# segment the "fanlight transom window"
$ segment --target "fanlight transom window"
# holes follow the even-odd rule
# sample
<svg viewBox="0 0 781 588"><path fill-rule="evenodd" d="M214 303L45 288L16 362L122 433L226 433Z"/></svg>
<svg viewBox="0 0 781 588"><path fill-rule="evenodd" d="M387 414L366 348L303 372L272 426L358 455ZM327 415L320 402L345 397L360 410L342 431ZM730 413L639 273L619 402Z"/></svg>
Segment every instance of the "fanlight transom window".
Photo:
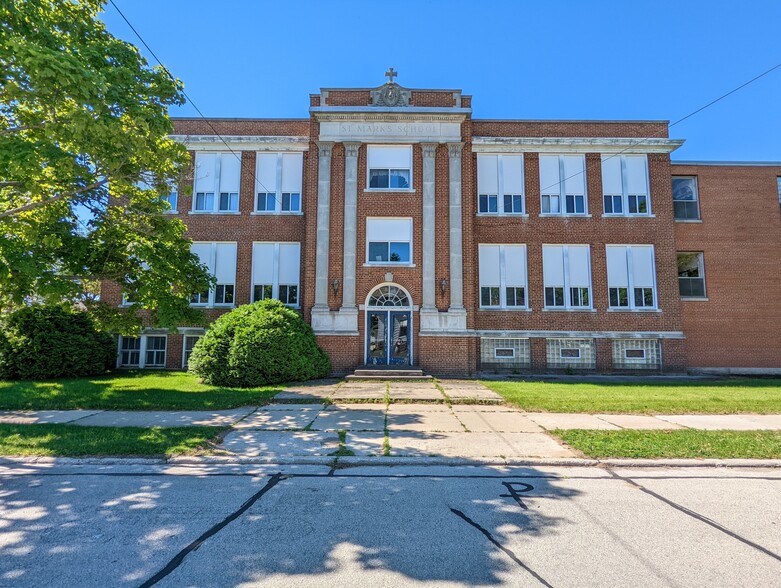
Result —
<svg viewBox="0 0 781 588"><path fill-rule="evenodd" d="M371 295L368 302L368 306L373 307L409 307L410 305L408 296L401 288L390 285L378 287Z"/></svg>

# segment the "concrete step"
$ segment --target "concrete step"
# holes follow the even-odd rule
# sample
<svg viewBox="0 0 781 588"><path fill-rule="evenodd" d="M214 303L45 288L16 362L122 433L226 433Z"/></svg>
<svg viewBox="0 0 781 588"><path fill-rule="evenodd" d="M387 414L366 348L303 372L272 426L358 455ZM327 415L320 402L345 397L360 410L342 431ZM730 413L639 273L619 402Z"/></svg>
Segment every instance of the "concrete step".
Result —
<svg viewBox="0 0 781 588"><path fill-rule="evenodd" d="M373 376L365 375L358 375L352 374L345 377L346 381L375 381L394 380L417 381L429 381L434 378L430 375L419 375L415 376L403 375L377 375Z"/></svg>
<svg viewBox="0 0 781 588"><path fill-rule="evenodd" d="M413 367L407 368L390 366L386 367L374 366L368 366L356 369L353 374L346 377L347 380L419 380L423 381L432 379L431 375L425 375L421 369Z"/></svg>

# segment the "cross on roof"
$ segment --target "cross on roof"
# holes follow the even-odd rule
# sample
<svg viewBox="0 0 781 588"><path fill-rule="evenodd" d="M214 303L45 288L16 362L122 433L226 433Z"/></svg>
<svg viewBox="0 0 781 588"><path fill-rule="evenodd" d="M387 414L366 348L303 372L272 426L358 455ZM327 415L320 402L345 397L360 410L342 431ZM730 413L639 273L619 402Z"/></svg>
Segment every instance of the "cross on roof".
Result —
<svg viewBox="0 0 781 588"><path fill-rule="evenodd" d="M385 76L389 78L389 83L393 83L393 78L397 76L399 74L393 70L392 66L388 71L385 72Z"/></svg>

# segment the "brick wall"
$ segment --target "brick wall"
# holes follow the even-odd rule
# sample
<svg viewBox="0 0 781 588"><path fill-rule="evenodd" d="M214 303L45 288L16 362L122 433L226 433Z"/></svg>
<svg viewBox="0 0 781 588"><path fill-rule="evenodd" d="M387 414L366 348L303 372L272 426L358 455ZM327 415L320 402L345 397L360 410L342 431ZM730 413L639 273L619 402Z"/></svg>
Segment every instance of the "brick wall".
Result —
<svg viewBox="0 0 781 588"><path fill-rule="evenodd" d="M781 167L701 165L672 165L672 175L696 175L698 182L701 223L675 222L676 249L682 252L703 251L707 300L681 300L683 327L686 334L687 359L689 367L781 368L781 232L781 213L777 183Z"/></svg>

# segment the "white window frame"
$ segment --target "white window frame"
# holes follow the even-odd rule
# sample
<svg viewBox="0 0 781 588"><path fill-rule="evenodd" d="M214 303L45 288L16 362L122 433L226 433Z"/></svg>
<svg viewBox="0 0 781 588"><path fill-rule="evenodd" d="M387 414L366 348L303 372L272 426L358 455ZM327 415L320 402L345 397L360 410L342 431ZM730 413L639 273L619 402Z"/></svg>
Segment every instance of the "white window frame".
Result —
<svg viewBox="0 0 781 588"><path fill-rule="evenodd" d="M224 283L215 283L214 287L209 290L206 302L190 302L190 306L203 307L232 308L236 306L236 302L237 286L236 288L237 267L234 267L234 281L232 284ZM236 245L237 255L237 265L238 267L238 243L234 241L195 241L192 243L207 244L211 245L210 258L210 265L214 270L214 276L217 272L217 244L232 244ZM227 303L215 303L217 286L233 286L233 302ZM191 296L198 296L203 293L195 293Z"/></svg>
<svg viewBox="0 0 781 588"><path fill-rule="evenodd" d="M606 194L604 188L604 175L603 178L603 196L602 200L603 212L603 216L610 217L653 217L650 190L650 184L649 169L647 155L602 155L602 162L612 158L620 158L621 181L622 189L621 197L622 201L622 212L618 213L614 212L607 212L605 205L605 198L609 196L616 196L619 194ZM638 157L644 157L645 161L645 181L646 193L642 195L646 197L646 212L637 212L633 213L629 211L629 196L639 196L634 194L629 194L628 189L628 181L627 158L635 158Z"/></svg>
<svg viewBox="0 0 781 588"><path fill-rule="evenodd" d="M414 226L412 217L365 217L366 224L365 262L365 266L372 266L415 267L414 260ZM408 221L410 238L409 241L409 249L410 253L408 261L371 261L369 257L370 246L370 242L377 243L405 243L406 241L389 240L387 241L370 241L368 230L368 222L373 219L384 220L401 220Z"/></svg>
<svg viewBox="0 0 781 588"><path fill-rule="evenodd" d="M252 270L250 289L250 298L253 303L264 299L274 299L279 300L279 294L280 286L296 286L297 290L297 300L295 304L284 303L291 308L299 309L301 305L301 289L300 285L301 263L301 242L282 242L260 241L254 241L252 253L253 257L251 266ZM298 245L299 253L299 273L297 282L294 284L280 284L279 276L280 258L280 245L289 245L294 244ZM256 244L269 244L274 246L271 262L272 266L272 284L260 283L256 283L255 274L255 261L254 257ZM255 299L255 287L272 285L272 293L270 298Z"/></svg>
<svg viewBox="0 0 781 588"><path fill-rule="evenodd" d="M501 359L515 359L515 349L511 347L494 347L494 358ZM512 353L509 355L498 355L498 351L509 351Z"/></svg>
<svg viewBox="0 0 781 588"><path fill-rule="evenodd" d="M253 203L253 215L303 215L303 165L302 169L301 189L297 192L286 191L282 189L284 159L283 155L299 155L303 158L303 152L289 151L277 152L260 151L256 153L256 166L255 177L259 178L261 174L259 169L260 161L260 155L267 155L272 154L276 155L276 176L275 183L276 187L274 191L269 191L266 186L262 185L258 179L255 184ZM282 210L283 199L286 194L291 198L293 194L298 194L298 208L295 210ZM263 194L267 201L270 194L273 199L274 205L274 209L260 209L258 206L258 195Z"/></svg>
<svg viewBox="0 0 781 588"><path fill-rule="evenodd" d="M490 284L485 286L481 283L478 284L478 303L479 308L491 310L528 310L528 249L526 244L506 243L507 244L485 243L478 244L478 261L480 246L499 246L499 265L500 279L499 284ZM507 286L506 275L506 247L519 247L523 248L524 263L524 274L525 284L522 286ZM482 287L491 288L498 286L500 305L484 305L482 302ZM524 305L507 305L507 288L524 288ZM478 271L478 283L479 281L479 269Z"/></svg>
<svg viewBox="0 0 781 588"><path fill-rule="evenodd" d="M590 245L584 244L543 244L543 249L546 247L561 247L563 250L563 275L564 281L563 285L547 285L544 280L544 266L543 269L543 299L544 309L548 310L569 311L589 311L594 309L593 290L593 279L591 253L591 249ZM569 258L569 246L586 247L588 252L588 269L589 283L588 288L589 306L573 306L571 303L571 286ZM563 288L564 306L548 306L546 292L547 288ZM582 286L577 286L577 288L582 288Z"/></svg>
<svg viewBox="0 0 781 588"><path fill-rule="evenodd" d="M589 217L588 190L586 163L585 154L572 153L570 154L555 154L543 153L542 155L556 157L558 158L558 169L559 173L558 182L558 194L554 193L553 188L540 184L540 216L564 217ZM573 157L574 155L583 159L583 187L584 211L581 213L576 212L570 213L566 212L566 181L567 177L564 168L564 157ZM543 212L543 196L559 195L559 212ZM542 191L548 187L548 191L544 192Z"/></svg>
<svg viewBox="0 0 781 588"><path fill-rule="evenodd" d="M480 153L477 157L484 156L497 157L497 194L480 194L478 176L478 191L477 216L490 216L503 215L523 217L528 217L527 210L525 192L525 162L523 154L505 153L507 154L495 153ZM504 156L520 157L521 167L521 193L505 193L504 168L502 161ZM521 212L512 211L508 212L505 209L505 196L515 197L520 195L521 201ZM483 196L489 198L489 211L480 212L480 201ZM490 197L496 197L497 201L497 212L490 212Z"/></svg>
<svg viewBox="0 0 781 588"><path fill-rule="evenodd" d="M187 339L195 339L196 341L204 335L189 333L186 334L183 334L182 343L182 368L187 370L188 366L187 348Z"/></svg>
<svg viewBox="0 0 781 588"><path fill-rule="evenodd" d="M627 245L615 244L617 245L610 244L606 246L606 270L607 268L607 250L610 248L624 248L624 257L627 268L627 296L628 306L613 306L610 302L610 289L612 289L609 280L607 284L608 290L608 310L613 311L635 312L654 311L658 311L658 289L656 271L655 248L652 244L633 244ZM653 270L652 274L653 280L652 292L653 296L653 306L636 306L634 294L635 286L635 279L632 264L632 259L631 252L632 248L639 247L646 248L650 246L652 255L652 264Z"/></svg>
<svg viewBox="0 0 781 588"><path fill-rule="evenodd" d="M191 207L190 214L240 214L241 178L243 168L242 151L202 151L196 152L195 161L195 168L193 182L192 202ZM239 192L224 192L229 195L236 194L236 210L224 210L220 209L221 198L222 192L220 192L221 171L221 160L223 155L238 158L239 164ZM213 188L214 192L197 192L197 182L198 158L205 155L217 155L217 162L215 166L215 176ZM201 209L197 208L197 202L198 194L212 194L212 205L211 209Z"/></svg>
<svg viewBox="0 0 781 588"><path fill-rule="evenodd" d="M157 333L149 333L145 334L141 333L138 337L130 337L120 336L118 343L117 368L131 368L144 369L148 367L158 369L165 369L167 365L169 343L167 334ZM152 365L146 365L147 339L148 337L160 337L165 339L165 348L163 351L163 363L160 365L156 364ZM122 364L122 343L124 339L140 339L139 356L139 364Z"/></svg>
<svg viewBox="0 0 781 588"><path fill-rule="evenodd" d="M680 294L680 285L681 275L678 276L679 286L679 297L683 300L700 300L707 299L707 287L704 264L704 251L678 251L676 254L676 259L678 255L697 254L698 267L700 275L697 279L701 279L703 284L703 294L700 296L685 296ZM688 280L693 278L684 278Z"/></svg>
<svg viewBox="0 0 781 588"><path fill-rule="evenodd" d="M377 144L368 144L366 152L366 187L365 191L370 192L411 192L415 190L414 181L414 154L413 145ZM409 174L409 188L374 188L370 187L371 175L371 170L374 169L384 170L382 169L394 170L407 168L371 168L369 164L370 151L375 148L408 148L410 157Z"/></svg>
<svg viewBox="0 0 781 588"><path fill-rule="evenodd" d="M560 359L567 360L578 360L578 361L582 359L582 355L580 347L563 347L559 349L559 353ZM578 355L570 357L564 355L564 351L576 351Z"/></svg>
<svg viewBox="0 0 781 588"><path fill-rule="evenodd" d="M673 180L682 179L692 180L693 186L693 193L695 197L693 201L685 200L676 200L673 191L673 206L675 207L675 202L683 202L688 203L693 202L696 204L697 214L696 218L679 218L676 216L674 210L674 221L683 223L690 222L695 222L693 223L701 222L701 215L698 180L698 176L694 175L673 175L671 178L671 188Z"/></svg>

